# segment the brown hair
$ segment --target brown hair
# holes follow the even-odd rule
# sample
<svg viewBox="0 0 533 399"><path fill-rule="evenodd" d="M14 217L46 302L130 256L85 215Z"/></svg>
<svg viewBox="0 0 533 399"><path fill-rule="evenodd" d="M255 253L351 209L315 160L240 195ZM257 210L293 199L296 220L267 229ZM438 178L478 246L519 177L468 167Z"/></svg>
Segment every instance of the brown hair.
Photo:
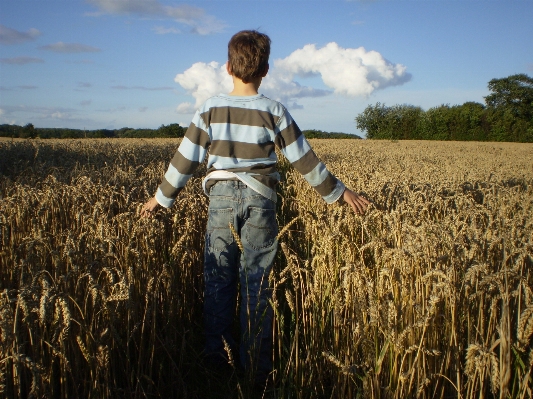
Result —
<svg viewBox="0 0 533 399"><path fill-rule="evenodd" d="M270 46L271 40L267 35L253 30L244 30L234 34L228 44L228 59L232 74L236 77L240 79L245 83L249 83L252 78L262 77L266 71L270 53Z"/></svg>

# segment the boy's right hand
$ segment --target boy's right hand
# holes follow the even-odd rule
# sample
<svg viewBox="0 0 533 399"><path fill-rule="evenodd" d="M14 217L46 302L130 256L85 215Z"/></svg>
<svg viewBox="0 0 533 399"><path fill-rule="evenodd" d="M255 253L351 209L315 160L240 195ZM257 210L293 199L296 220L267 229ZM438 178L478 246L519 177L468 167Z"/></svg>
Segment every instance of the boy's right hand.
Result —
<svg viewBox="0 0 533 399"><path fill-rule="evenodd" d="M160 206L155 197L153 197L143 205L140 215L144 218L149 217L151 217L156 210Z"/></svg>
<svg viewBox="0 0 533 399"><path fill-rule="evenodd" d="M343 194L343 199L346 203L350 205L356 214L360 214L360 215L364 214L367 208L370 203L367 199L357 194L350 190L351 189L346 188Z"/></svg>

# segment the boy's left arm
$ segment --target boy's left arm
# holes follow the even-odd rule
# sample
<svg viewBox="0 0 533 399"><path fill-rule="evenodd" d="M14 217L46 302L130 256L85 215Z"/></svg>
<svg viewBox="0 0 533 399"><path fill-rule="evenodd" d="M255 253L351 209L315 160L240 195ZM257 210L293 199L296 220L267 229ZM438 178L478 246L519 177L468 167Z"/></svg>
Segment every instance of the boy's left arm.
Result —
<svg viewBox="0 0 533 399"><path fill-rule="evenodd" d="M350 190L351 189L346 188L343 194L342 198L346 203L350 205L356 214L364 214L367 208L370 203L367 199L357 194Z"/></svg>

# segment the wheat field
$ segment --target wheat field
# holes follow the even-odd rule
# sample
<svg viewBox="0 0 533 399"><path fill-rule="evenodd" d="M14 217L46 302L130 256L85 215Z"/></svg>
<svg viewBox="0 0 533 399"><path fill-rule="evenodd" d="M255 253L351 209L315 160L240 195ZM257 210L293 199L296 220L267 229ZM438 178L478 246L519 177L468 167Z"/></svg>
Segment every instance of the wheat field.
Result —
<svg viewBox="0 0 533 399"><path fill-rule="evenodd" d="M275 388L268 396L280 398L532 398L533 267L533 145L504 143L404 142L353 140L310 140L314 149L336 176L374 202L363 217L338 204L328 206L283 159L279 159L283 180L279 188L278 212L280 249L270 283L273 288ZM205 169L201 166L171 210L161 209L152 220L137 216L143 203L152 196L179 142L165 139L103 140L0 140L0 394L7 398L259 398L267 395L253 389L246 375L230 370L209 370L202 359L202 260L208 200L199 186Z"/></svg>

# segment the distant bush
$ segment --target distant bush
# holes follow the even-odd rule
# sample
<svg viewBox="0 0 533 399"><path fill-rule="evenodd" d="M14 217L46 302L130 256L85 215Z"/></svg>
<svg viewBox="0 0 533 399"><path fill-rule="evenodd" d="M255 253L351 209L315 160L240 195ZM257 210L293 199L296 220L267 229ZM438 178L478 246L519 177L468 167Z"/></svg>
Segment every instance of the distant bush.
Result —
<svg viewBox="0 0 533 399"><path fill-rule="evenodd" d="M29 138L39 138L43 139L54 138L180 138L185 136L186 129L178 124L161 125L158 129L137 129L126 127L119 129L105 129L89 130L58 128L36 128L30 123L23 127L15 125L0 124L0 137ZM319 130L304 130L303 132L306 138L337 139L360 139L362 137L352 134L333 132L326 132Z"/></svg>
<svg viewBox="0 0 533 399"><path fill-rule="evenodd" d="M119 129L106 129L88 130L61 128L36 128L30 123L22 127L15 125L10 125L4 124L0 125L0 137L29 138L39 138L43 139L54 138L178 138L184 136L186 129L182 127L178 124L162 125L157 129L135 129L126 127Z"/></svg>
<svg viewBox="0 0 533 399"><path fill-rule="evenodd" d="M335 132L326 132L319 130L315 130L306 130L302 131L302 132L306 138L311 139L315 138L320 139L361 139L361 137L354 134L341 133Z"/></svg>
<svg viewBox="0 0 533 399"><path fill-rule="evenodd" d="M355 119L357 128L366 133L366 137L370 139L405 139L475 141L533 142L533 78L523 74L519 74L500 79L494 79L490 81L488 86L492 93L485 98L486 105L475 102L467 102L462 105L451 106L446 104L431 108L426 111L419 107L405 104L401 105L387 106L378 102L374 105L370 105L360 114Z"/></svg>

